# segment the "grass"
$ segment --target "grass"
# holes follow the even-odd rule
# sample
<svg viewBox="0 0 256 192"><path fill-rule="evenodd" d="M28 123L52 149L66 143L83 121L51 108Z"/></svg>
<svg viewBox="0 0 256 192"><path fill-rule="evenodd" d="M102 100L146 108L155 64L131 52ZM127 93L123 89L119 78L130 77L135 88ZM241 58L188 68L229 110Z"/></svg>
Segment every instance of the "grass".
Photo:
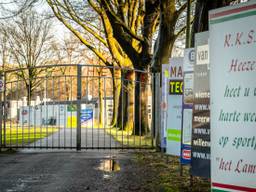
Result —
<svg viewBox="0 0 256 192"><path fill-rule="evenodd" d="M52 134L58 130L57 128L53 127L18 127L12 126L12 128L8 127L6 127L6 139L5 141L7 145L18 144L27 144L32 143L38 140L46 137ZM5 138L3 136L2 141L3 143ZM4 132L2 129L2 136Z"/></svg>
<svg viewBox="0 0 256 192"><path fill-rule="evenodd" d="M156 152L145 152L136 154L137 158L135 160L138 164L138 171L144 174L141 184L143 191L152 191L175 192L180 192L178 191L187 192L210 192L210 180L197 177L193 177L193 180L190 180L189 166L183 166L183 173L181 177L180 172L180 166L178 157L170 156L162 153Z"/></svg>
<svg viewBox="0 0 256 192"><path fill-rule="evenodd" d="M124 130L119 130L116 128L110 128L106 129L106 131L108 134L112 135L114 139L125 146L134 147L143 147L147 148L152 147L152 141L151 137L147 136L141 136L133 135L130 133Z"/></svg>

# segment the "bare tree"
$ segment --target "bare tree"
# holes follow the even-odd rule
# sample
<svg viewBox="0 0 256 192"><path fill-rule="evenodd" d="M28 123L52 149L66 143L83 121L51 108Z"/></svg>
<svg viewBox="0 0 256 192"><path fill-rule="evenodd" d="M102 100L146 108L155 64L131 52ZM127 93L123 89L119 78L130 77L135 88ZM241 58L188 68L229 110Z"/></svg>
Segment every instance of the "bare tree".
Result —
<svg viewBox="0 0 256 192"><path fill-rule="evenodd" d="M1 72L4 71L6 64L7 66L10 62L11 56L9 48L8 50L8 46L7 37L2 33L0 33L0 54L1 60L0 64L1 68Z"/></svg>
<svg viewBox="0 0 256 192"><path fill-rule="evenodd" d="M14 17L31 8L34 4L38 2L40 0L0 0L0 19L9 19Z"/></svg>
<svg viewBox="0 0 256 192"><path fill-rule="evenodd" d="M76 85L76 83L72 82L72 78L68 77L76 74L76 67L72 66L68 66L71 64L79 64L85 62L86 57L86 49L80 42L72 33L68 33L67 36L65 33L64 39L63 39L59 41L55 41L52 45L53 49L55 53L55 58L52 62L54 63L52 64L67 64L67 66L61 67L57 67L54 73L62 76L61 86L65 87L64 88L65 98L66 100L70 100L73 96L69 94L71 87L70 85L73 84L73 89ZM75 94L75 92L72 93Z"/></svg>
<svg viewBox="0 0 256 192"><path fill-rule="evenodd" d="M136 1L102 1L98 0L86 1L47 0L55 15L68 29L78 37L83 44L100 58L101 62L108 66L113 66L127 67L148 70L149 65L151 58L152 36L157 26L158 16L158 0L152 1L144 1L140 0ZM123 86L129 87L129 103L126 108L128 117L124 124L125 129L129 131L133 130L134 122L133 121L137 122L134 126L138 128L139 121L133 118L140 116L136 114L140 111L137 109L134 116L134 98L139 99L139 96L134 97L134 92L138 93L134 83L131 83ZM116 98L114 104L114 114L116 113L122 87L120 82L115 81L114 86L116 87L114 97ZM148 128L147 120L142 119L142 131ZM145 108L147 104L147 100L143 100L142 105ZM144 75L137 73L137 81ZM122 76L128 76L127 71L122 71ZM93 36L95 40L92 42L87 38ZM135 80L135 73L131 77L131 82ZM104 28L102 29L97 27L100 22ZM117 118L114 118L113 125L117 123ZM104 55L111 55L110 59ZM107 50L109 54L105 54L105 50ZM99 43L101 48L98 47Z"/></svg>
<svg viewBox="0 0 256 192"><path fill-rule="evenodd" d="M7 45L13 60L14 65L21 69L17 71L16 76L24 81L27 93L28 102L30 102L33 92L40 84L42 79L37 77L48 72L45 68L37 68L37 66L42 66L47 64L52 55L51 46L51 42L53 37L50 32L51 26L51 22L42 18L31 9L24 12L17 17L10 20L1 23L2 27L2 32L5 37L7 41Z"/></svg>

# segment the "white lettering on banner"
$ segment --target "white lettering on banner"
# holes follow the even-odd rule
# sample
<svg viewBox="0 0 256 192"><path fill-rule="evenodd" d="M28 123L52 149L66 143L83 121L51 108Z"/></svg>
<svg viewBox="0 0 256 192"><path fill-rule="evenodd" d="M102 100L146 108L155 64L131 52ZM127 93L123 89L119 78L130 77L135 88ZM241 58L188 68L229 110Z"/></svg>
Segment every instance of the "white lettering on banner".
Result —
<svg viewBox="0 0 256 192"><path fill-rule="evenodd" d="M194 158L205 159L210 159L210 154L208 153L194 152L192 152Z"/></svg>
<svg viewBox="0 0 256 192"><path fill-rule="evenodd" d="M193 140L193 145L196 146L209 147L210 147L210 142L206 141L204 141L204 140L200 138L196 140Z"/></svg>
<svg viewBox="0 0 256 192"><path fill-rule="evenodd" d="M209 123L210 121L210 117L204 116L194 116L194 120L195 122L204 123Z"/></svg>
<svg viewBox="0 0 256 192"><path fill-rule="evenodd" d="M195 98L210 98L210 92L196 92L195 94Z"/></svg>
<svg viewBox="0 0 256 192"><path fill-rule="evenodd" d="M210 110L210 105L208 104L195 104L194 106L195 110L203 111L206 110Z"/></svg>
<svg viewBox="0 0 256 192"><path fill-rule="evenodd" d="M194 128L193 130L194 134L199 134L206 135L210 135L210 129L200 128Z"/></svg>

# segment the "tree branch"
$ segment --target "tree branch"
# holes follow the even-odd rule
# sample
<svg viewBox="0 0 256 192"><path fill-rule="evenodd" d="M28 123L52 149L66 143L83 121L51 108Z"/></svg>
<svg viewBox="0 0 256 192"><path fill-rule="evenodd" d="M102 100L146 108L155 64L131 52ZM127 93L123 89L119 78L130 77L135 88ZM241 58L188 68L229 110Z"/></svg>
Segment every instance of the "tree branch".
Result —
<svg viewBox="0 0 256 192"><path fill-rule="evenodd" d="M73 34L77 36L82 43L89 49L96 54L99 59L104 63L109 66L111 65L103 55L99 50L98 50L84 38L83 37L80 33L71 26L61 15L57 6L55 8L53 5L51 0L47 0L48 3L51 7L56 17L70 30Z"/></svg>

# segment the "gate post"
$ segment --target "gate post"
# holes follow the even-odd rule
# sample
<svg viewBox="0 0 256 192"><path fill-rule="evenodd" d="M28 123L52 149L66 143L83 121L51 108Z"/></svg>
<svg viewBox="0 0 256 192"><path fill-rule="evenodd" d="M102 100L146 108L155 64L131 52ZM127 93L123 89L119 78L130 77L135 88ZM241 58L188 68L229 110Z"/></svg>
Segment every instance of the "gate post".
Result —
<svg viewBox="0 0 256 192"><path fill-rule="evenodd" d="M2 92L4 91L0 90L0 152L2 148L2 137L3 139L2 134L2 129L3 115L3 107L2 96ZM3 77L2 72L0 72L0 80L2 83ZM2 84L1 86L3 86Z"/></svg>
<svg viewBox="0 0 256 192"><path fill-rule="evenodd" d="M82 96L81 89L81 85L82 81L81 77L82 73L82 67L81 65L77 65L77 103L76 101L77 107L77 132L76 137L77 143L76 147L77 151L81 150L81 94Z"/></svg>
<svg viewBox="0 0 256 192"><path fill-rule="evenodd" d="M152 91L152 124L153 132L152 130L153 137L155 141L155 146L158 151L160 149L161 141L161 129L160 124L161 126L160 117L160 92L161 94L160 84L161 74L157 72L153 72Z"/></svg>

